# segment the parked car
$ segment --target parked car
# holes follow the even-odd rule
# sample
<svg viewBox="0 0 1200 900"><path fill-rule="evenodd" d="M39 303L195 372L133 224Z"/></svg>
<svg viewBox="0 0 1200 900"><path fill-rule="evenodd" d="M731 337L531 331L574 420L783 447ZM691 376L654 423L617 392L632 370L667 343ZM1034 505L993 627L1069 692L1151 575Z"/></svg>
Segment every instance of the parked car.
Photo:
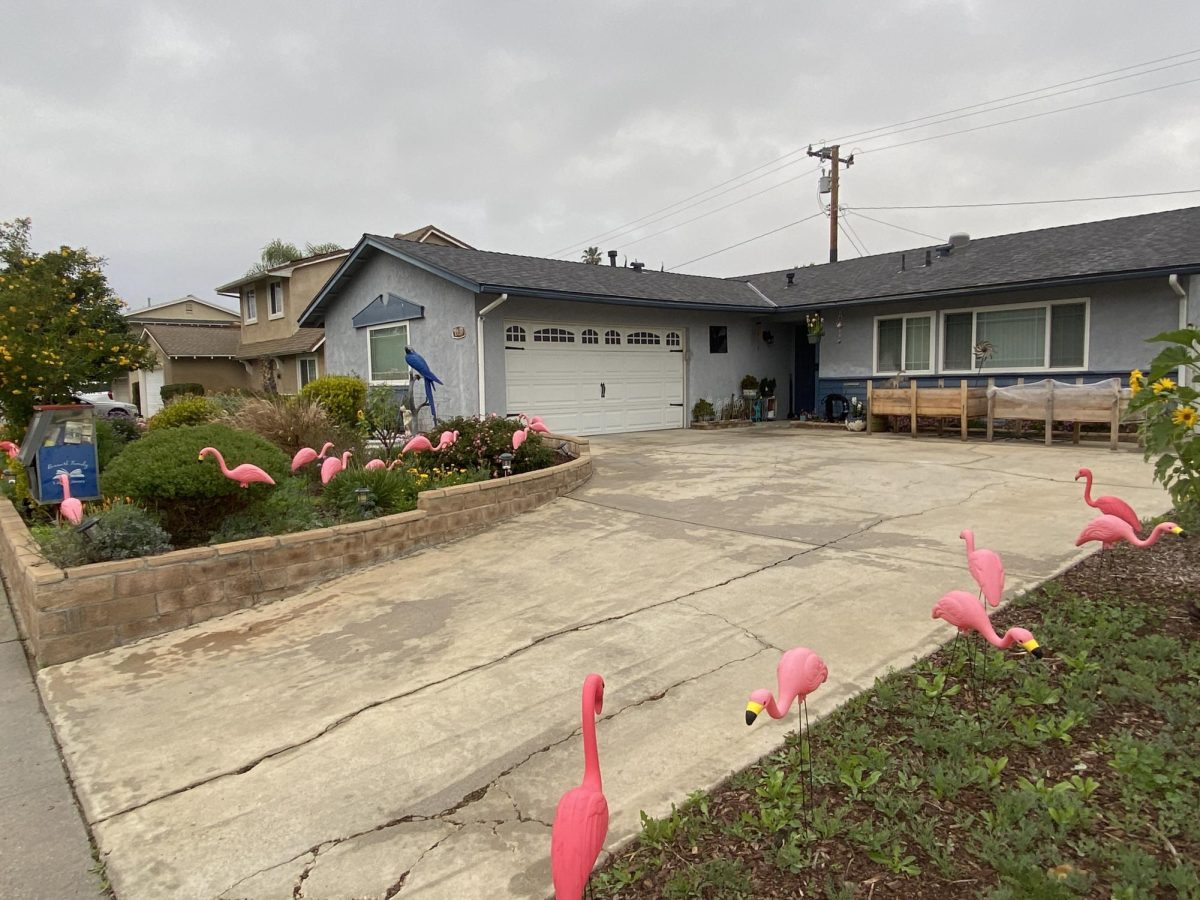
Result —
<svg viewBox="0 0 1200 900"><path fill-rule="evenodd" d="M73 397L72 401L93 407L97 415L108 418L127 418L136 419L141 415L136 405L113 400L111 392L81 393Z"/></svg>

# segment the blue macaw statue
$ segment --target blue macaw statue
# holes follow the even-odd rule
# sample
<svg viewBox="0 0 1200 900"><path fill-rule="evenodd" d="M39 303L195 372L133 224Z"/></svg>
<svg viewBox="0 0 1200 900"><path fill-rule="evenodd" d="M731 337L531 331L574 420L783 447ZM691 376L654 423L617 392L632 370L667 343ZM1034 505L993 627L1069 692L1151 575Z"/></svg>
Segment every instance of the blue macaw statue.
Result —
<svg viewBox="0 0 1200 900"><path fill-rule="evenodd" d="M425 384L426 400L436 426L437 422L436 408L434 401L434 384L445 384L432 372L424 358L411 347L405 346L405 360L407 365L421 376Z"/></svg>

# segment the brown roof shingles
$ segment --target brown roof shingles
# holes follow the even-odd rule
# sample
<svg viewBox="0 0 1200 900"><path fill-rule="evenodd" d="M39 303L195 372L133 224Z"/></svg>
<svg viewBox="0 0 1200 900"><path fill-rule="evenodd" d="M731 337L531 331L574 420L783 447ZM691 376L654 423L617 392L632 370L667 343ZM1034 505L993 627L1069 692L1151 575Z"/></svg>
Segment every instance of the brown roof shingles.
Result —
<svg viewBox="0 0 1200 900"><path fill-rule="evenodd" d="M172 358L195 357L214 357L233 358L238 348L240 337L240 329L236 324L224 325L209 325L148 323L143 326L167 356Z"/></svg>
<svg viewBox="0 0 1200 900"><path fill-rule="evenodd" d="M263 357L279 357L313 352L324 337L324 328L300 328L295 334L282 338L241 344L237 347L235 356L239 359L251 359Z"/></svg>

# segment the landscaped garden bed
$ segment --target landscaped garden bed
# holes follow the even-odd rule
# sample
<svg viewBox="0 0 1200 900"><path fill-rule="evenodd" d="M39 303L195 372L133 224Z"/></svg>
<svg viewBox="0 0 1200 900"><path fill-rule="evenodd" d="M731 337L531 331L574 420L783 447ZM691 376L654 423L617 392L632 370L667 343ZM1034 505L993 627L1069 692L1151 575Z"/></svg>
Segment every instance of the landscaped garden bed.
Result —
<svg viewBox="0 0 1200 900"><path fill-rule="evenodd" d="M1042 659L977 647L972 675L965 640L883 680L812 728L810 746L790 735L781 748L710 793L697 793L669 817L646 820L642 836L592 879L597 896L613 898L866 897L943 898L1200 897L1200 819L1195 777L1200 765L1200 540L1163 540L1149 550L1121 548L1093 556L995 615L997 632L1018 624L1032 630L1047 652ZM808 814L803 799L810 773L815 786Z"/></svg>
<svg viewBox="0 0 1200 900"><path fill-rule="evenodd" d="M298 592L319 581L441 541L459 537L573 489L591 474L586 440L535 431L518 421L495 417L449 420L402 452L412 435L404 434L400 412L370 401L361 382L360 396L338 404L343 385L324 403L311 398L181 398L151 420L147 433L114 433L107 423L99 423L102 501L86 504L80 527L56 519L57 507L31 504L22 470L12 471L8 492L15 502L0 504L0 551L21 627L39 664L57 663ZM311 450L308 462L295 464L291 457L304 445L322 446L327 435L336 448L322 460ZM213 448L230 460L197 459L203 448ZM245 487L237 466L255 469Z"/></svg>

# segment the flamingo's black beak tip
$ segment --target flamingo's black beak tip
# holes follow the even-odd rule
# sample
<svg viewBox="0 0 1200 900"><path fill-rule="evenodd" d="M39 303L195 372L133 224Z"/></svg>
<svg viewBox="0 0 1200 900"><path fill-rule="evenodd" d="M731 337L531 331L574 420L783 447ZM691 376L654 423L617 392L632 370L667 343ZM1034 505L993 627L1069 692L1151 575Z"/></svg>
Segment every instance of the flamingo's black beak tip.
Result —
<svg viewBox="0 0 1200 900"><path fill-rule="evenodd" d="M757 715L756 713L750 710L745 710L745 721L747 726L752 725L756 719Z"/></svg>
<svg viewBox="0 0 1200 900"><path fill-rule="evenodd" d="M1031 651L1032 656L1036 659L1042 659L1044 655L1044 650L1039 646Z"/></svg>

